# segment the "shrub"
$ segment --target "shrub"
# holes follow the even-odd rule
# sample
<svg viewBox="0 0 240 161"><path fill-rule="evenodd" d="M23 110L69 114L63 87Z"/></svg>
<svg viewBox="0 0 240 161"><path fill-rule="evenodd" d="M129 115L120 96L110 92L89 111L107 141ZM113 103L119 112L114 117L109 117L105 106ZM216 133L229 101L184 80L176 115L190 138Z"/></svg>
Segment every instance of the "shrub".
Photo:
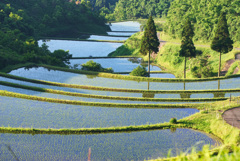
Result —
<svg viewBox="0 0 240 161"><path fill-rule="evenodd" d="M148 74L146 68L145 68L141 66L136 67L138 68L133 69L133 70L130 74L130 75L135 76L148 76Z"/></svg>
<svg viewBox="0 0 240 161"><path fill-rule="evenodd" d="M92 71L103 72L107 72L112 73L113 71L113 69L111 68L104 68L100 65L102 64L97 63L92 60L91 60L87 62L86 63L81 65L83 67L80 69L85 70Z"/></svg>
<svg viewBox="0 0 240 161"><path fill-rule="evenodd" d="M174 117L175 118L171 118L170 121L171 124L176 124L177 123L177 119Z"/></svg>

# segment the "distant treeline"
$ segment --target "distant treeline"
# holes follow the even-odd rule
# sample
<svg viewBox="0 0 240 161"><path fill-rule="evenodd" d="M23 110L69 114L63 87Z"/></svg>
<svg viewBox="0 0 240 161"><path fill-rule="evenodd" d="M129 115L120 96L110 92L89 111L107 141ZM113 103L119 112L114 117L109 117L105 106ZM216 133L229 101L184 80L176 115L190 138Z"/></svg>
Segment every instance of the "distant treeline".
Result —
<svg viewBox="0 0 240 161"><path fill-rule="evenodd" d="M116 2L118 2L118 0L90 0L90 2L91 2L94 9L98 10L104 7L108 9L113 11L115 7Z"/></svg>
<svg viewBox="0 0 240 161"><path fill-rule="evenodd" d="M63 36L74 37L80 36L78 33L85 32L105 33L110 27L105 25L105 19L97 13L93 11L90 4L83 1L81 4L76 4L75 1L69 2L69 0L20 0L2 0L0 3L0 69L10 65L29 63L40 63L61 66L65 66L65 65L70 57L69 53L61 50L51 53L46 45L39 47L37 41L39 36L56 37Z"/></svg>
<svg viewBox="0 0 240 161"><path fill-rule="evenodd" d="M240 26L239 28L240 20L240 0L210 0L212 1L206 0L176 0L171 3L168 14L167 18L167 22L164 29L167 33L173 37L181 38L182 29L184 22L188 17L194 25L195 33L194 40L211 41L214 35L220 13L222 11L227 12L227 18L229 27L229 31L233 41L240 41Z"/></svg>
<svg viewBox="0 0 240 161"><path fill-rule="evenodd" d="M76 4L74 0L71 2L68 0L20 0L22 1L16 0L3 0L0 4L2 9L5 11L0 13L2 14L5 13L8 17L11 12L14 13L13 18L18 21L18 23L24 24L28 27L27 31L31 31L30 35L45 36L75 36L80 32L86 32L105 33L108 28L105 24L105 19L97 13L93 11L90 3L83 1L79 4ZM6 4L10 4L12 5L6 8ZM15 29L18 26L14 26Z"/></svg>
<svg viewBox="0 0 240 161"><path fill-rule="evenodd" d="M98 0L96 1L107 2L110 4L113 4L109 2L115 1L116 1L115 7L114 10L112 5L108 5L111 7L104 6L106 7L98 8L101 14L102 15L106 17L106 19L110 20L119 21L133 19L144 18L148 18L149 16L158 17L158 18L166 16L171 2L174 0Z"/></svg>

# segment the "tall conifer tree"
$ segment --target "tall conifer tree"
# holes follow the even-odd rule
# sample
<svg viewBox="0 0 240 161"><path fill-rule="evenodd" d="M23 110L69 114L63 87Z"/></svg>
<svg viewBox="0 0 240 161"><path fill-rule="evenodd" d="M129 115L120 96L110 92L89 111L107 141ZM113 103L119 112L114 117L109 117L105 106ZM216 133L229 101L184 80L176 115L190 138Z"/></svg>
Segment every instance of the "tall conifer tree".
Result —
<svg viewBox="0 0 240 161"><path fill-rule="evenodd" d="M144 35L141 41L141 45L140 52L142 55L147 55L148 53L148 74L150 77L150 54L153 52L157 53L159 50L158 48L160 44L159 40L157 36L156 27L154 22L152 18L152 16L150 16L147 22L147 24L144 30Z"/></svg>
<svg viewBox="0 0 240 161"><path fill-rule="evenodd" d="M188 19L184 25L183 27L182 36L181 46L180 55L181 57L185 57L184 66L184 78L186 78L186 58L189 57L195 57L196 55L196 50L194 45L192 39L194 35L193 26L191 24L190 20Z"/></svg>
<svg viewBox="0 0 240 161"><path fill-rule="evenodd" d="M216 51L219 52L219 62L218 77L220 76L221 68L221 54L224 53L224 54L230 52L233 48L233 42L230 37L229 34L227 22L226 15L226 13L222 12L220 15L216 30L214 39L213 40L211 45L211 49Z"/></svg>

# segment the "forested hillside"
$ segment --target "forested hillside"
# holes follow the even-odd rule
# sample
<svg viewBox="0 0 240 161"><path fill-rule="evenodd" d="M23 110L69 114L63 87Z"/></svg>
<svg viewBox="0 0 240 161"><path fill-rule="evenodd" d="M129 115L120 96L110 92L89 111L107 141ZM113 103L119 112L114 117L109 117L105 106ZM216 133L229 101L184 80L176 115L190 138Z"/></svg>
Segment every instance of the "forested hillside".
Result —
<svg viewBox="0 0 240 161"><path fill-rule="evenodd" d="M110 10L113 10L115 7L115 3L119 0L90 0L90 1L92 4L94 9L95 9L99 10L104 7Z"/></svg>
<svg viewBox="0 0 240 161"><path fill-rule="evenodd" d="M93 12L89 3L82 2L81 4L76 5L74 0L71 4L68 0L20 0L2 0L0 3L0 69L10 65L29 63L41 63L53 65L64 66L67 60L70 56L68 52L62 51L57 51L52 53L46 48L48 46L38 47L37 38L44 36L62 37L66 36L71 37L78 37L80 32L88 32L105 33L110 27L105 25L105 19L94 12Z"/></svg>
<svg viewBox="0 0 240 161"><path fill-rule="evenodd" d="M158 17L162 17L167 15L168 10L170 6L170 3L174 0L119 0L116 5L115 9L114 14L116 20L122 20L138 18L148 18L149 16Z"/></svg>
<svg viewBox="0 0 240 161"><path fill-rule="evenodd" d="M182 28L183 24L188 17L194 25L195 33L194 40L211 41L214 35L214 33L218 20L221 11L227 12L227 17L229 28L230 34L234 41L240 41L240 27L239 29L240 21L240 0L210 0L212 1L206 0L176 0L171 3L168 14L167 18L167 22L165 26L165 31L173 37L181 38Z"/></svg>
<svg viewBox="0 0 240 161"><path fill-rule="evenodd" d="M90 4L84 1L80 4L76 5L75 1L69 2L69 0L21 0L22 1L16 0L4 0L0 2L2 5L11 4L12 7L16 9L15 12L25 20L24 24L28 23L28 26L34 27L34 35L47 36L77 36L79 32L88 32L105 33L108 28L105 24L104 18L100 16L95 12L93 12Z"/></svg>

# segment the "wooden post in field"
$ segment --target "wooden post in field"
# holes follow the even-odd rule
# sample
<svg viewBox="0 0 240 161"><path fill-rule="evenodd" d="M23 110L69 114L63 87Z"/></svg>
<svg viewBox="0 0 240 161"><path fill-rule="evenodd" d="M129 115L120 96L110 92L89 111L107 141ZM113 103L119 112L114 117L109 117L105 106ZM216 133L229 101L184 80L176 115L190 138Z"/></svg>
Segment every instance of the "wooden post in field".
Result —
<svg viewBox="0 0 240 161"><path fill-rule="evenodd" d="M89 148L88 157L88 161L91 161L91 148Z"/></svg>

